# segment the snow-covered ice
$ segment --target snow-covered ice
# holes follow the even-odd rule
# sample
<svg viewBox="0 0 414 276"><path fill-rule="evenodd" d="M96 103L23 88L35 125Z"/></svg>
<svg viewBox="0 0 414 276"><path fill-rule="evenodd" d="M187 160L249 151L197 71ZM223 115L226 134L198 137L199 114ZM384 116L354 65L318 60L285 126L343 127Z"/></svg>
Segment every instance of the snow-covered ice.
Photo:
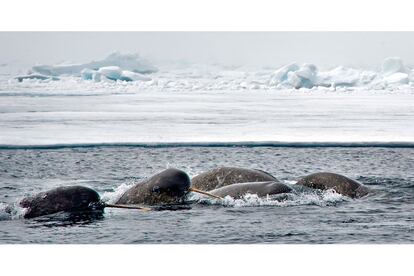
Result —
<svg viewBox="0 0 414 276"><path fill-rule="evenodd" d="M382 74L386 76L389 75L396 73L406 73L407 70L403 64L402 60L398 57L389 57L385 59L384 60L382 64Z"/></svg>
<svg viewBox="0 0 414 276"><path fill-rule="evenodd" d="M31 70L36 73L52 76L69 75L73 75L77 76L85 69L90 69L97 70L102 67L115 66L119 67L123 69L139 73L152 73L157 71L157 68L144 59L142 59L139 55L135 54L122 54L118 52L114 52L102 60L97 61L93 61L85 63L75 64L42 65L37 65L32 67Z"/></svg>
<svg viewBox="0 0 414 276"><path fill-rule="evenodd" d="M372 142L387 143L414 142L414 116L413 93L409 91L360 91L340 92L312 90L311 92L285 90L276 92L259 90L253 91L163 92L155 90L151 92L141 92L121 94L115 93L50 94L36 93L0 93L0 145L45 145L68 144L131 143L235 142L316 142L363 143Z"/></svg>
<svg viewBox="0 0 414 276"><path fill-rule="evenodd" d="M115 53L100 61L95 61L79 64L42 65L34 66L29 70L29 74L13 75L8 76L4 75L0 79L0 91L13 91L32 90L53 91L57 90L66 91L74 90L79 91L106 91L115 89L123 92L159 89L174 91L187 91L260 89L269 90L327 88L339 89L379 89L405 89L414 87L414 78L413 69L405 66L400 58L396 57L387 58L375 69L353 68L341 65L331 68L320 68L316 65L308 63L291 63L275 69L267 68L240 66L233 67L208 64L177 63L172 65L161 64L156 67L138 55L116 53ZM54 83L50 80L60 80ZM115 86L110 83L116 82Z"/></svg>
<svg viewBox="0 0 414 276"><path fill-rule="evenodd" d="M101 61L75 65L57 65L36 67L39 72L16 79L14 73L0 75L0 146L22 146L68 144L169 143L231 143L235 142L316 143L407 143L414 144L414 81L411 68L406 67L398 57L387 58L377 71L340 66L323 70L315 65L306 63L292 63L277 69L182 63L157 65L158 71L149 65L143 66L143 60L137 55L124 55L116 53Z"/></svg>

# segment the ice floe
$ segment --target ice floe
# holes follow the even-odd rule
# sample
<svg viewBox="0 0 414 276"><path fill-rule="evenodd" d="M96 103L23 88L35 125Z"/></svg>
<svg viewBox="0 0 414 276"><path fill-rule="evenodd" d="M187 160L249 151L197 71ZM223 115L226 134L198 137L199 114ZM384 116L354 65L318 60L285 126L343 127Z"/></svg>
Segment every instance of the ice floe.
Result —
<svg viewBox="0 0 414 276"><path fill-rule="evenodd" d="M206 64L178 63L157 65L158 69L137 55L129 54L114 53L102 60L82 64L62 65L51 65L33 66L29 74L16 76L12 76L1 84L0 91L16 91L33 89L47 91L55 90L66 91L74 90L79 91L107 91L130 92L146 90L188 91L243 90L316 89L345 90L366 89L387 89L394 90L414 87L414 69L407 67L399 57L386 58L376 70L341 66L329 68L320 68L316 65L308 63L292 63L276 68L232 67L215 64ZM51 80L58 80L58 82L51 82Z"/></svg>
<svg viewBox="0 0 414 276"><path fill-rule="evenodd" d="M20 82L27 79L46 80L58 80L58 77L80 77L84 80L88 80L101 81L103 75L106 79L113 80L137 81L140 80L150 80L152 79L143 75L156 72L158 69L147 61L143 59L137 54L122 54L118 52L114 52L104 59L97 61L92 61L87 63L75 64L42 65L33 66L29 72L29 74L15 77Z"/></svg>

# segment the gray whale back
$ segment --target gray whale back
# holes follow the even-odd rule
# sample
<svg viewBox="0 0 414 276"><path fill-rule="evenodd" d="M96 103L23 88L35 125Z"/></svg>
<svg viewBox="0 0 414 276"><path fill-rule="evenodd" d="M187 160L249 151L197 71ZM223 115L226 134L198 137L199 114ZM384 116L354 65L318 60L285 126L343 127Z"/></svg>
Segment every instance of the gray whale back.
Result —
<svg viewBox="0 0 414 276"><path fill-rule="evenodd" d="M321 172L308 175L304 177L297 182L297 185L300 185L316 189L324 190L331 189L335 190L337 193L348 196L352 198L358 198L366 195L369 193L369 189L365 186L358 182L345 176L339 174L327 172Z"/></svg>
<svg viewBox="0 0 414 276"><path fill-rule="evenodd" d="M279 182L276 178L270 174L264 171L259 170L242 168L232 167L220 167L202 173L192 178L192 187L196 188L201 190L208 191L229 185L237 183L255 182L274 181Z"/></svg>
<svg viewBox="0 0 414 276"><path fill-rule="evenodd" d="M255 194L260 197L264 197L264 196L277 194L284 193L288 193L293 190L288 186L279 182L273 181L267 181L265 182L257 182L237 183L229 185L210 191L211 194L216 195L221 197L230 196L236 199L241 198L245 195L249 193L250 194Z"/></svg>

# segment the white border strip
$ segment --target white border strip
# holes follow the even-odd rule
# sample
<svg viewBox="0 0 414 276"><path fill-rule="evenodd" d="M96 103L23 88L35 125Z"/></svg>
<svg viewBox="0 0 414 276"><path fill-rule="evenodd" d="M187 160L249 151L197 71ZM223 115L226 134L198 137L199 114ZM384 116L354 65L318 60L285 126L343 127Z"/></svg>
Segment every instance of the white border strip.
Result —
<svg viewBox="0 0 414 276"><path fill-rule="evenodd" d="M413 2L408 0L367 1L355 0L340 1L336 0L291 0L287 1L265 0L211 0L207 1L181 0L151 0L145 1L123 0L102 0L98 1L72 0L15 0L2 2L0 13L0 30L7 31L260 31L381 31L405 31L414 30L414 23L412 13Z"/></svg>
<svg viewBox="0 0 414 276"><path fill-rule="evenodd" d="M2 269L3 275L115 275L258 275L347 275L405 275L412 270L411 263L413 246L407 245L378 245L374 246L356 245L333 246L327 245L217 245L149 245L131 246L125 245L103 246L77 246L73 245L59 246L27 246L16 245L12 246L0 246Z"/></svg>

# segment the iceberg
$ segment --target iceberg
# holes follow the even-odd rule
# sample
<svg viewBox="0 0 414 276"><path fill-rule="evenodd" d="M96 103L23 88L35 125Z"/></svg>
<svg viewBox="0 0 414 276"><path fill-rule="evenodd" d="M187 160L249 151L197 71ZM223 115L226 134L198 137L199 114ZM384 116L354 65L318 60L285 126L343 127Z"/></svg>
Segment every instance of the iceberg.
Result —
<svg viewBox="0 0 414 276"><path fill-rule="evenodd" d="M409 79L408 74L404 73L397 72L397 73L392 74L384 78L384 81L388 84L407 84L409 83Z"/></svg>
<svg viewBox="0 0 414 276"><path fill-rule="evenodd" d="M382 74L385 76L391 75L395 73L407 73L407 71L400 57L389 57L385 59L384 60L382 64Z"/></svg>
<svg viewBox="0 0 414 276"><path fill-rule="evenodd" d="M117 80L121 79L122 74L122 70L120 67L116 66L105 66L107 67L103 67L99 68L98 73L100 73L100 74L108 79L113 80Z"/></svg>
<svg viewBox="0 0 414 276"><path fill-rule="evenodd" d="M0 91L30 89L30 86L36 86L36 89L68 91L92 90L101 91L135 91L163 89L174 91L180 91L185 90L190 91L203 90L208 91L241 90L273 90L296 89L323 89L331 91L336 89L345 90L374 89L374 90L389 89L394 91L398 89L414 89L414 69L404 65L400 58L395 57L387 58L382 62L382 66L376 70L371 70L341 66L323 69L309 63L292 63L279 67L276 71L268 67L247 66L227 67L221 64L210 65L196 63L192 64L170 63L164 64L161 70L155 74L144 74L127 68L135 68L125 60L132 60L124 57L124 63L120 62L119 54L113 54L110 58L106 58L105 66L95 63L83 64L81 70L75 74L63 74L58 76L50 75L52 70L54 74L74 72L79 69L68 65L46 66L42 69L49 68L47 74L30 71L26 74L21 71L14 73L9 72L2 82L0 71ZM25 79L33 79L28 86L25 82L20 84ZM59 80L58 84L50 80Z"/></svg>
<svg viewBox="0 0 414 276"><path fill-rule="evenodd" d="M81 78L85 80L92 80L94 75L96 72L97 71L87 68L86 68L81 71Z"/></svg>
<svg viewBox="0 0 414 276"><path fill-rule="evenodd" d="M150 81L151 78L142 74L126 70L122 70L119 66L108 66L106 67L101 67L98 71L94 70L88 68L81 71L81 78L84 80L93 80L97 82L101 81L101 76L103 76L107 79L117 81L115 80L128 81Z"/></svg>
<svg viewBox="0 0 414 276"><path fill-rule="evenodd" d="M278 88L294 88L298 89L302 88L325 87L362 87L379 88L383 89L390 85L395 87L397 85L405 85L414 82L414 72L407 69L399 57L390 57L385 59L382 64L382 68L380 72L376 72L367 70L351 68L342 66L335 67L334 69L323 71L319 71L315 65L311 64L303 64L293 63L283 66L275 71L270 77L267 85Z"/></svg>
<svg viewBox="0 0 414 276"><path fill-rule="evenodd" d="M120 80L127 81L150 81L151 79L151 78L142 74L126 70L123 70L121 74L121 76Z"/></svg>
<svg viewBox="0 0 414 276"><path fill-rule="evenodd" d="M361 76L361 71L352 68L348 68L340 66L328 71L322 72L318 75L318 79L317 84L319 86L329 87L344 86L348 87L349 86L353 86L357 84L360 80Z"/></svg>
<svg viewBox="0 0 414 276"><path fill-rule="evenodd" d="M312 64L304 64L300 65L296 63L291 63L280 68L274 72L269 82L269 86L280 86L280 85L293 87L297 89L302 88L313 88L317 73L317 67Z"/></svg>
<svg viewBox="0 0 414 276"><path fill-rule="evenodd" d="M80 76L83 69L91 69L96 71L103 67L113 66L117 66L125 70L126 70L138 73L145 74L157 72L158 69L152 65L147 61L143 59L137 54L123 54L116 52L111 54L103 60L80 64L72 64L50 65L40 65L32 67L32 71L40 74L50 76L71 75Z"/></svg>
<svg viewBox="0 0 414 276"><path fill-rule="evenodd" d="M317 73L317 68L315 65L311 64L304 64L298 70L294 72L290 72L288 78L289 83L295 88L297 89L302 88L311 88L314 86Z"/></svg>
<svg viewBox="0 0 414 276"><path fill-rule="evenodd" d="M287 80L289 71L290 72L293 72L299 70L300 66L296 63L293 63L283 66L274 72L269 83L271 85L276 85L281 83Z"/></svg>
<svg viewBox="0 0 414 276"><path fill-rule="evenodd" d="M81 78L84 80L95 80L93 81L97 82L101 81L101 73L97 71L90 69L86 68L88 69L83 69L81 72Z"/></svg>

